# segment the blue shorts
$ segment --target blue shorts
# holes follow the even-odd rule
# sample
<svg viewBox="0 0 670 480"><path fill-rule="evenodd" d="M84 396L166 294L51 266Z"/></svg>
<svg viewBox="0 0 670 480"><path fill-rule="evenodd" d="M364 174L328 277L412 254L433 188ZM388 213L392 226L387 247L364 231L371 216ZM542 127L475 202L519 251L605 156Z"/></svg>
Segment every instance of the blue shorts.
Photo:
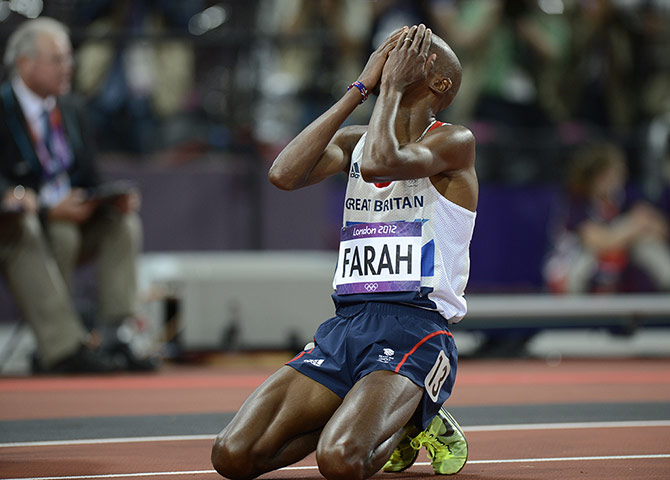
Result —
<svg viewBox="0 0 670 480"><path fill-rule="evenodd" d="M446 320L437 312L405 305L375 302L349 305L341 305L337 308L336 315L319 326L314 337L314 342L287 364L344 398L354 384L369 373L379 370L389 370L405 376L424 389L423 397L418 409L423 429L427 426L451 393L457 372L457 350L452 334L448 331Z"/></svg>

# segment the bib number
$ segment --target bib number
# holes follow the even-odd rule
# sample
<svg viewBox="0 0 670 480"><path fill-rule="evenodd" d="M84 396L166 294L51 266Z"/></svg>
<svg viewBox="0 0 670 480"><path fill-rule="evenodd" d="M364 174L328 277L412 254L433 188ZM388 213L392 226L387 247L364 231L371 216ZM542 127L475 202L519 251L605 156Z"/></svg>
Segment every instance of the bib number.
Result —
<svg viewBox="0 0 670 480"><path fill-rule="evenodd" d="M374 223L356 224L343 228L340 245L337 270L335 276L335 283L337 294L369 293L419 290L421 278L421 222L392 222L390 223Z"/></svg>
<svg viewBox="0 0 670 480"><path fill-rule="evenodd" d="M424 383L426 390L429 396L434 402L438 401L439 394L441 389L449 375L450 371L450 365L449 360L445 353L441 350L435 363L428 375L426 377Z"/></svg>

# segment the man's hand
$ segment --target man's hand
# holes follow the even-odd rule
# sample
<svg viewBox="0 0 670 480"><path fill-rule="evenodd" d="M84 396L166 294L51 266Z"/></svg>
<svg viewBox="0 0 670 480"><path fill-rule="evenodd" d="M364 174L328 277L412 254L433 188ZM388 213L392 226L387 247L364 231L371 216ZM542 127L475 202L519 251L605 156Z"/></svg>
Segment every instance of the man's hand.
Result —
<svg viewBox="0 0 670 480"><path fill-rule="evenodd" d="M98 201L87 200L84 190L80 189L73 189L63 200L49 210L49 218L53 220L63 220L81 224L87 221L98 206Z"/></svg>
<svg viewBox="0 0 670 480"><path fill-rule="evenodd" d="M428 55L429 50L432 40L432 31L424 25L412 26L409 30L402 31L388 57L383 69L382 78L382 84L404 91L410 85L425 79L432 69L436 59L436 54Z"/></svg>
<svg viewBox="0 0 670 480"><path fill-rule="evenodd" d="M398 40L402 34L410 30L407 26L395 31L373 52L358 79L367 89L369 92L373 92L379 84L384 66L390 52L396 45Z"/></svg>
<svg viewBox="0 0 670 480"><path fill-rule="evenodd" d="M138 190L133 189L129 193L121 195L112 202L122 213L126 214L131 212L135 212L139 211L141 204L141 196Z"/></svg>
<svg viewBox="0 0 670 480"><path fill-rule="evenodd" d="M39 207L39 205L36 193L31 189L26 189L22 186L19 185L8 189L4 192L1 202L3 209L16 211L20 211L28 213L36 213Z"/></svg>

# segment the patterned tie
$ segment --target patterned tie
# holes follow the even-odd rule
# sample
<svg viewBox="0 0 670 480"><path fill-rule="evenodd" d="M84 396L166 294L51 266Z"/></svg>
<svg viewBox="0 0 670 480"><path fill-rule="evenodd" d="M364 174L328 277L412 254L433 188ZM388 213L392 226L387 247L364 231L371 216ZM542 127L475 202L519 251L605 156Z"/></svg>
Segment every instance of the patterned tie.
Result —
<svg viewBox="0 0 670 480"><path fill-rule="evenodd" d="M43 154L38 156L48 177L66 171L71 165L73 158L72 152L70 148L63 127L61 114L57 106L50 111L44 109L40 116L40 121L42 122L44 134L42 140Z"/></svg>
<svg viewBox="0 0 670 480"><path fill-rule="evenodd" d="M44 109L40 117L43 124L43 128L44 134L43 140L44 144L50 155L53 161L54 157L54 153L52 139L52 133L53 135L51 124L49 111Z"/></svg>
<svg viewBox="0 0 670 480"><path fill-rule="evenodd" d="M71 189L69 176L67 172L73 161L73 156L64 133L60 112L56 107L49 112L45 108L39 117L43 127L43 139L36 144L37 155L42 165L44 182L40 191L40 201L46 205L56 205Z"/></svg>

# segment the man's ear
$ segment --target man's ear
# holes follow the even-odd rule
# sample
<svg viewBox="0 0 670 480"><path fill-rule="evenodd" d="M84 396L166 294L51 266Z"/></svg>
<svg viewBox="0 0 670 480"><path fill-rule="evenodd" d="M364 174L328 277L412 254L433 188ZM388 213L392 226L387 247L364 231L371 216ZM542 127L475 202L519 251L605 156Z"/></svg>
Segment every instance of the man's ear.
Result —
<svg viewBox="0 0 670 480"><path fill-rule="evenodd" d="M25 69L28 64L29 64L30 60L30 58L25 55L19 55L15 60L15 68L17 71Z"/></svg>
<svg viewBox="0 0 670 480"><path fill-rule="evenodd" d="M430 89L439 94L443 94L450 90L452 86L452 80L447 77L440 77L436 76L429 84Z"/></svg>

